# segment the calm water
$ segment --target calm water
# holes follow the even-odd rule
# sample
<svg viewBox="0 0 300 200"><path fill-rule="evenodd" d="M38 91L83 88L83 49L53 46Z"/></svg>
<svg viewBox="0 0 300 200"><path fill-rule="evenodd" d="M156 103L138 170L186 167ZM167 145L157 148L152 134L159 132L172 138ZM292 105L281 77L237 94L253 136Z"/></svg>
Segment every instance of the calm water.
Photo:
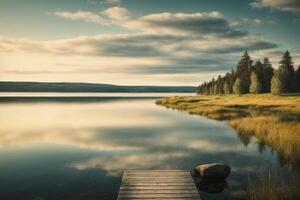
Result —
<svg viewBox="0 0 300 200"><path fill-rule="evenodd" d="M113 98L109 96L103 97L26 97L0 97L0 199L7 200L34 200L99 199L115 199L120 185L123 169L193 169L197 164L213 162L226 162L232 167L232 172L226 183L219 183L217 188L212 188L207 184L195 179L199 186L203 199L228 199L241 197L251 177L257 172L266 169L277 174L280 179L290 172L286 167L280 165L277 158L276 152L272 152L268 147L257 145L254 138L245 138L240 136L224 122L219 122L201 117L166 109L155 105L155 98L135 98L118 96Z"/></svg>

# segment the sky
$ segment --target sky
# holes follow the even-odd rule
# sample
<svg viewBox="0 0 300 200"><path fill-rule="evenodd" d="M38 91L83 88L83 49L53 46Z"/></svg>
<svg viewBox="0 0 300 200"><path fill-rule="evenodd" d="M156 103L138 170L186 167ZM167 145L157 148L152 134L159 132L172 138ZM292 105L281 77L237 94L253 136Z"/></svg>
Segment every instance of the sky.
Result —
<svg viewBox="0 0 300 200"><path fill-rule="evenodd" d="M0 0L0 81L88 82L127 85L198 85L202 82L225 73L235 67L243 52L247 49L254 62L268 56L276 69L283 52L289 50L294 59L295 67L300 65L300 0L152 0Z"/></svg>

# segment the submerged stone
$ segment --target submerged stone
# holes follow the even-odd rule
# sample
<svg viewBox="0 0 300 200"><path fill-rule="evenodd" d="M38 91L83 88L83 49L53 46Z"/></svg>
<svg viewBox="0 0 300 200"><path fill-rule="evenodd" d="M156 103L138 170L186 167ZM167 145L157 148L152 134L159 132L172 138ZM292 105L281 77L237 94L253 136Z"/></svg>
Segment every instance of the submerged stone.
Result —
<svg viewBox="0 0 300 200"><path fill-rule="evenodd" d="M204 180L197 181L196 184L197 188L201 191L208 193L219 193L223 192L227 187L228 189L228 184L227 184L226 180L222 179L216 179L210 180L212 179L202 179Z"/></svg>
<svg viewBox="0 0 300 200"><path fill-rule="evenodd" d="M196 167L195 168L195 172L200 175L201 178L206 179L210 179L208 178L215 179L224 179L228 177L230 173L231 169L228 165L221 163L214 163L210 164L206 164L200 165Z"/></svg>

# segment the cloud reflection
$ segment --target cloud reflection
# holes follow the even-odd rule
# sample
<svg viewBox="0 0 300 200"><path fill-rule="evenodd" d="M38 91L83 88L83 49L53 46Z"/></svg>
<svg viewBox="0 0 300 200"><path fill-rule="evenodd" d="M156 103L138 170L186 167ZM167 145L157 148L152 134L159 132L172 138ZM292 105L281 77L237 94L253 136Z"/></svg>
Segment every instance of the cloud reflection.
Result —
<svg viewBox="0 0 300 200"><path fill-rule="evenodd" d="M30 148L34 145L48 144L87 149L97 153L80 160L74 160L66 165L72 168L83 170L98 168L104 170L110 175L119 176L123 169L179 168L185 165L185 159L193 159L188 164L216 160L230 158L234 152L242 153L245 149L233 132L225 123L217 122L198 117L184 115L155 106L153 100L117 100L109 102L95 102L87 104L75 103L52 103L0 104L0 148ZM257 152L256 146L249 144L246 152Z"/></svg>
<svg viewBox="0 0 300 200"><path fill-rule="evenodd" d="M99 168L107 171L109 175L114 176L120 176L123 172L124 169L145 169L143 168L152 169L157 169L161 168L161 163L171 158L180 158L187 156L187 153L181 152L166 152L168 153L156 154L158 153L149 154L141 153L143 154L135 153L132 155L128 155L124 156L124 155L110 157L104 158L106 157L101 157L89 159L85 161L79 162L70 163L70 167L80 170L84 170L94 168ZM163 166L165 170L167 168L172 169L171 165L167 166Z"/></svg>

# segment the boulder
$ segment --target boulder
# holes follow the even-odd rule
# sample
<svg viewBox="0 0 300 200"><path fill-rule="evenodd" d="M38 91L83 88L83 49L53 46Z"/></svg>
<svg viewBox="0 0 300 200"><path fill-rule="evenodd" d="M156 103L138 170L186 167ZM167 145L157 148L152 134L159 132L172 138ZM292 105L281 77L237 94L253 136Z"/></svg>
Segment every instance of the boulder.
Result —
<svg viewBox="0 0 300 200"><path fill-rule="evenodd" d="M200 175L201 178L206 179L224 179L228 177L230 173L231 169L228 165L221 163L213 163L211 164L205 164L195 167L195 172Z"/></svg>

